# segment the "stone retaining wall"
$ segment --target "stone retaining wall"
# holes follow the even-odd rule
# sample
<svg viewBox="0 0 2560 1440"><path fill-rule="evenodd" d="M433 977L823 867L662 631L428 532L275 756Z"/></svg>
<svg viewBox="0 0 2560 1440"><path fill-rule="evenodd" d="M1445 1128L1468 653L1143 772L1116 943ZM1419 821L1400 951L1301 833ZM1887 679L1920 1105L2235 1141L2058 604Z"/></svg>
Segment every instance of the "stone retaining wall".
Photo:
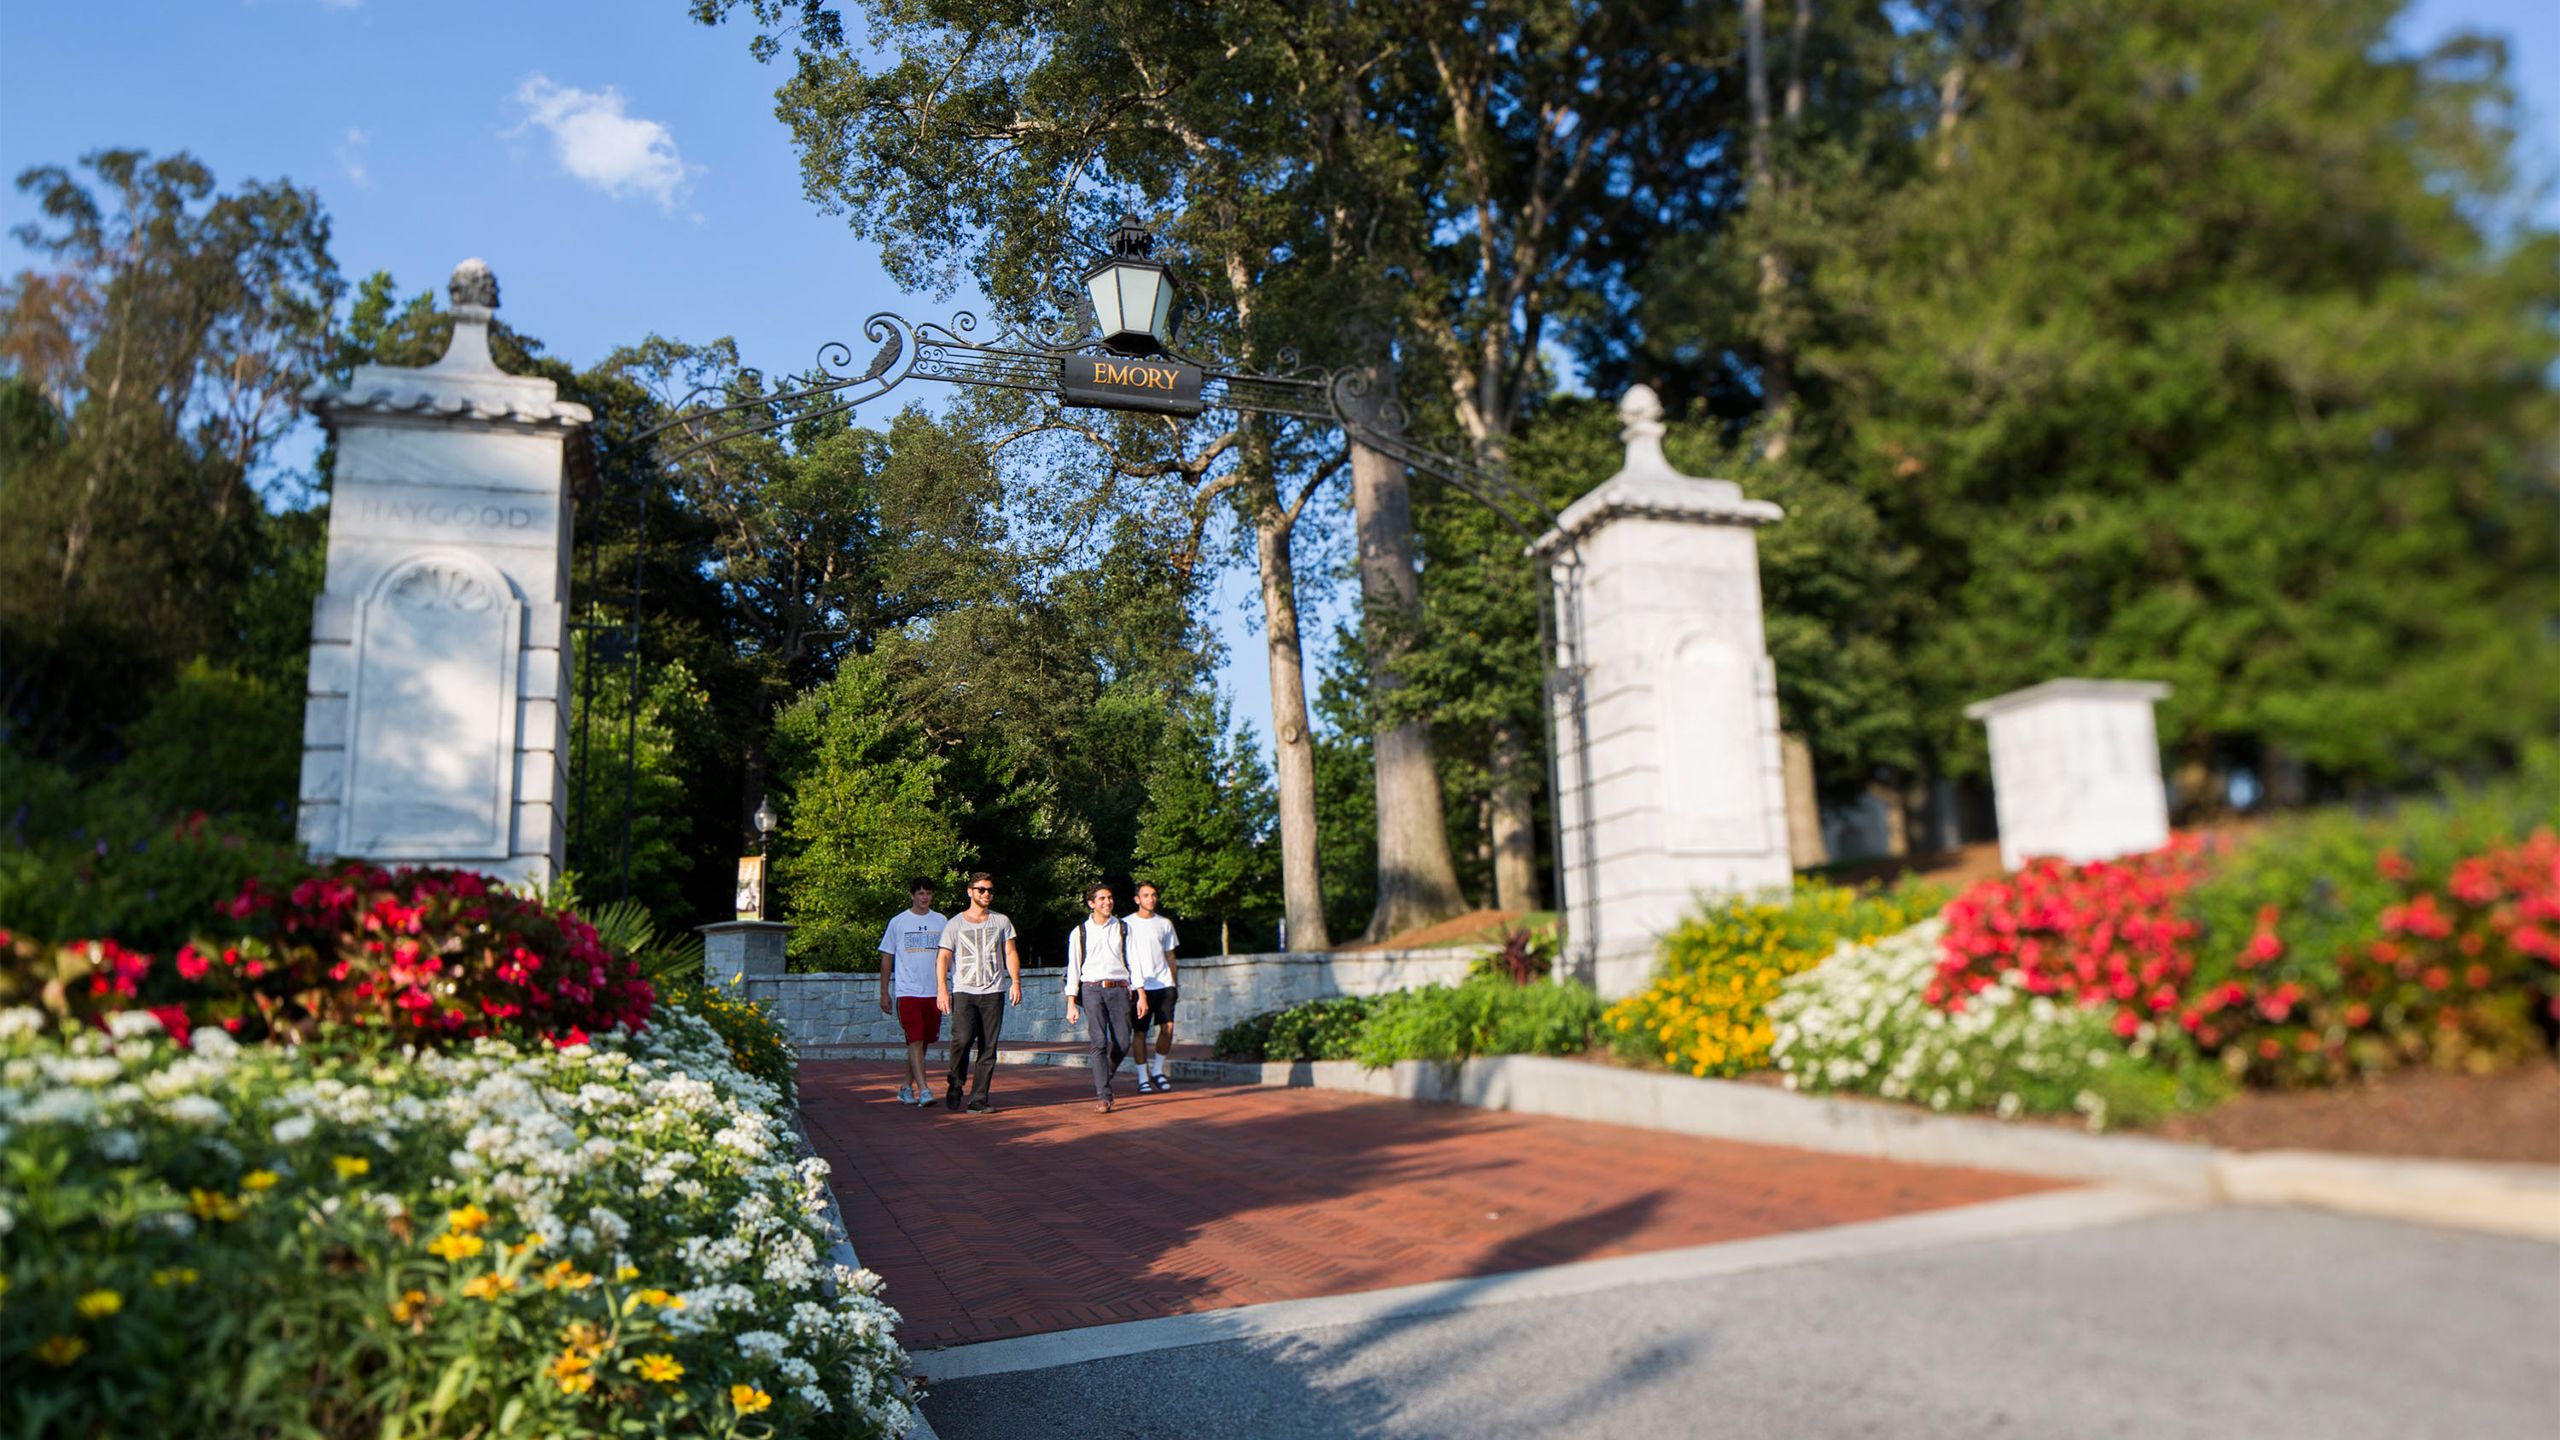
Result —
<svg viewBox="0 0 2560 1440"><path fill-rule="evenodd" d="M1424 985L1458 983L1480 950L1460 949L1293 952L1180 959L1177 967L1181 998L1176 1030L1179 1040L1206 1042L1235 1021L1322 997L1376 994ZM879 1010L879 973L776 974L742 973L733 962L709 961L710 980L773 1009L802 1059L841 1058L847 1050L901 1043L896 1019ZM1023 1004L1008 1011L1003 1032L1005 1040L1057 1042L1081 1036L1065 1019L1063 967L1041 967L1023 971Z"/></svg>

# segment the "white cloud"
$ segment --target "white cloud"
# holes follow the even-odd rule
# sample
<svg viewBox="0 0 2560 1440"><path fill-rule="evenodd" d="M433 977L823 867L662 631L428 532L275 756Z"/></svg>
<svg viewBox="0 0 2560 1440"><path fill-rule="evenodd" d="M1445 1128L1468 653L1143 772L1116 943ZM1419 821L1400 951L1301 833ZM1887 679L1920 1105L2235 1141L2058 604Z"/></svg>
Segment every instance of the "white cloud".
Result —
<svg viewBox="0 0 2560 1440"><path fill-rule="evenodd" d="M550 133L557 162L569 175L614 197L647 196L664 210L674 212L692 171L683 162L673 133L663 124L627 114L625 98L611 86L597 93L559 85L538 73L524 82L512 99L525 115L511 135L537 124Z"/></svg>
<svg viewBox="0 0 2560 1440"><path fill-rule="evenodd" d="M335 151L335 157L350 180L360 188L369 188L370 180L365 155L371 139L368 132L359 128L351 128L345 132L344 140Z"/></svg>

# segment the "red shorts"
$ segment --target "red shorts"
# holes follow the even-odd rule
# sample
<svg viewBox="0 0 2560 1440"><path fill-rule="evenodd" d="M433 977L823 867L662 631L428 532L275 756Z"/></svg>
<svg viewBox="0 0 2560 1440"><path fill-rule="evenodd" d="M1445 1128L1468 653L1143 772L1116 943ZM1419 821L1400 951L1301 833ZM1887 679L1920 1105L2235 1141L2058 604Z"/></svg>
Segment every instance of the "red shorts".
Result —
<svg viewBox="0 0 2560 1440"><path fill-rule="evenodd" d="M895 1002L897 1015L907 1042L911 1044L932 1043L940 1038L941 1016L936 997L898 996Z"/></svg>

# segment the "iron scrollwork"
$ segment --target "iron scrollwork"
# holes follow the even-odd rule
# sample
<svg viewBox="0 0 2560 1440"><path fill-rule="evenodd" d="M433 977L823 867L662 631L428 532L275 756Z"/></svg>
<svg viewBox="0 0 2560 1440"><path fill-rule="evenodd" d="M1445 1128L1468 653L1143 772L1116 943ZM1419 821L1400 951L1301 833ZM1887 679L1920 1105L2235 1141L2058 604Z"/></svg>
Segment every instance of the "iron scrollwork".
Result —
<svg viewBox="0 0 2560 1440"><path fill-rule="evenodd" d="M856 348L840 340L819 346L815 367L786 388L766 392L753 371L735 382L698 388L673 404L670 418L627 437L625 447L654 442L660 463L672 464L735 441L853 412L911 380L930 380L1061 398L1061 361L1068 355L1100 352L1086 315L1073 309L1054 323L1022 322L992 329L973 311L956 312L947 322L913 321L892 311L875 312L860 327L872 358L856 372ZM1495 467L1434 448L1410 435L1410 411L1392 395L1379 396L1377 379L1365 367L1328 368L1304 365L1295 349L1279 351L1277 371L1251 373L1227 361L1167 347L1163 355L1203 371L1203 395L1208 407L1327 425L1355 443L1455 485L1524 531L1553 524L1551 509Z"/></svg>

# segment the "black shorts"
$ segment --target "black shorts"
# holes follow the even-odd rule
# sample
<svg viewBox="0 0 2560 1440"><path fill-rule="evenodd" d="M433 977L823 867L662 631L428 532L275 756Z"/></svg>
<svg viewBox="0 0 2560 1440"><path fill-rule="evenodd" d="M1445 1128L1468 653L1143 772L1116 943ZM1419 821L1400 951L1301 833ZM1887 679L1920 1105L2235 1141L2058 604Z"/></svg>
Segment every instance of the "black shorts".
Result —
<svg viewBox="0 0 2560 1440"><path fill-rule="evenodd" d="M1179 987L1168 987L1160 989L1145 989L1140 992L1147 1000L1147 1012L1143 1019L1132 1021L1139 1027L1148 1030L1173 1023L1178 1005Z"/></svg>

